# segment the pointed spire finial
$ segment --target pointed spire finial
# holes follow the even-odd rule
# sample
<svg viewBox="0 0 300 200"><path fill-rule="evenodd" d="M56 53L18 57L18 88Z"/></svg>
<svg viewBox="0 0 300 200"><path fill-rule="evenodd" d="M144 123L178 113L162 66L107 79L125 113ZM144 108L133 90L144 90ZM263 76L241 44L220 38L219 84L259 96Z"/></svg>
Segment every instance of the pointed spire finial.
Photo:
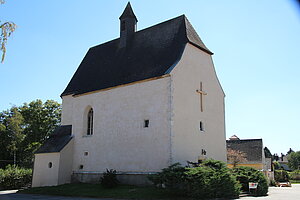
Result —
<svg viewBox="0 0 300 200"><path fill-rule="evenodd" d="M120 20L122 19L129 18L133 18L137 21L136 22L138 21L135 15L131 6L130 2L128 2L127 5L122 14L119 18Z"/></svg>
<svg viewBox="0 0 300 200"><path fill-rule="evenodd" d="M120 22L120 48L126 47L130 42L133 37L134 37L134 33L136 32L137 19L134 13L130 4L130 2L129 1L125 9L120 17L119 16Z"/></svg>

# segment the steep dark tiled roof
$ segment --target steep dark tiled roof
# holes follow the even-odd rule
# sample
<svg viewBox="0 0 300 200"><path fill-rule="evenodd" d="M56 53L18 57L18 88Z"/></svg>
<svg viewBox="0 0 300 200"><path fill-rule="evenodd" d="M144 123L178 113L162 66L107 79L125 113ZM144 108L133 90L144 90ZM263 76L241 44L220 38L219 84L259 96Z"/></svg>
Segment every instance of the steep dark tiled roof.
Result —
<svg viewBox="0 0 300 200"><path fill-rule="evenodd" d="M69 142L72 138L71 133L72 129L72 125L62 125L64 126L59 126L54 132L47 140L35 153L35 154L42 153L49 153L60 152Z"/></svg>
<svg viewBox="0 0 300 200"><path fill-rule="evenodd" d="M262 139L247 139L243 140L228 140L226 141L227 147L227 149L238 150L245 153L246 155L247 162L251 163L256 162L262 162L263 146Z"/></svg>
<svg viewBox="0 0 300 200"><path fill-rule="evenodd" d="M133 82L164 75L169 73L180 59L186 43L190 43L212 56L212 53L203 43L192 26L184 15L183 15L167 21L142 30L134 33L133 37L124 48L120 48L120 38L116 39L94 47L90 48L68 85L61 96L72 94L80 94L116 86Z"/></svg>

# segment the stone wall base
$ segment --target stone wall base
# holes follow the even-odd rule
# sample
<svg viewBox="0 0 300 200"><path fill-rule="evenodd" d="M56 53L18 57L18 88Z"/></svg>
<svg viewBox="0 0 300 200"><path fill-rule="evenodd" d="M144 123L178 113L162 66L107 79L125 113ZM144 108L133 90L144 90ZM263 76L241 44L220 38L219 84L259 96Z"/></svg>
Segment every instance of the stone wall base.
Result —
<svg viewBox="0 0 300 200"><path fill-rule="evenodd" d="M154 184L150 181L149 181L147 177L150 173L146 174L148 173L139 174L141 173L119 173L118 175L117 173L117 178L121 184L135 185L138 186L146 186ZM86 172L82 173L78 172L74 172L72 175L71 182L74 183L100 183L100 180L103 175L103 173L92 173Z"/></svg>

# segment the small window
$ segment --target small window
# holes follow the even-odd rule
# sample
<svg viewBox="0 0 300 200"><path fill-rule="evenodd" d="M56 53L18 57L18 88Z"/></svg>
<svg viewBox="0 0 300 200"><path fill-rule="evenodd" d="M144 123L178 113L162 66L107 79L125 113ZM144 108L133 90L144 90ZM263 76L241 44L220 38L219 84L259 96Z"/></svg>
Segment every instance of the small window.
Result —
<svg viewBox="0 0 300 200"><path fill-rule="evenodd" d="M204 131L204 126L202 121L200 121L199 126L200 131Z"/></svg>
<svg viewBox="0 0 300 200"><path fill-rule="evenodd" d="M148 128L149 126L149 120L144 120L144 128Z"/></svg>
<svg viewBox="0 0 300 200"><path fill-rule="evenodd" d="M124 31L125 29L125 21L122 21L121 24L121 31Z"/></svg>
<svg viewBox="0 0 300 200"><path fill-rule="evenodd" d="M83 169L83 165L81 165L80 164L79 169Z"/></svg>
<svg viewBox="0 0 300 200"><path fill-rule="evenodd" d="M93 109L91 108L88 113L87 119L88 117L87 122L87 135L93 135Z"/></svg>
<svg viewBox="0 0 300 200"><path fill-rule="evenodd" d="M53 165L52 162L49 162L48 165L49 168L52 168Z"/></svg>
<svg viewBox="0 0 300 200"><path fill-rule="evenodd" d="M207 150L203 149L202 148L201 155L206 155L206 151Z"/></svg>
<svg viewBox="0 0 300 200"><path fill-rule="evenodd" d="M88 156L88 152L84 152L84 155L87 156Z"/></svg>

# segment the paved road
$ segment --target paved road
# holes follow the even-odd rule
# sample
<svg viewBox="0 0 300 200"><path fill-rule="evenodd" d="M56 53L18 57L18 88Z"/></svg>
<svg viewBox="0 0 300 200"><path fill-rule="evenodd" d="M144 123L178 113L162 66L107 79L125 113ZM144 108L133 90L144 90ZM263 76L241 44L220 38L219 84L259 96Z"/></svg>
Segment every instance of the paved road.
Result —
<svg viewBox="0 0 300 200"><path fill-rule="evenodd" d="M300 200L300 184L294 184L291 188L285 187L281 187L283 188L275 187L270 187L269 190L269 195L265 197L243 197L239 199L242 200ZM0 191L0 200L95 200L95 198L70 197L52 196L39 195L19 194L15 192L18 190L13 190L11 191ZM103 198L100 200L117 200L115 199Z"/></svg>
<svg viewBox="0 0 300 200"><path fill-rule="evenodd" d="M268 196L264 197L243 197L239 199L241 200L280 200L300 200L300 184L293 184L292 187L270 187L269 190Z"/></svg>

